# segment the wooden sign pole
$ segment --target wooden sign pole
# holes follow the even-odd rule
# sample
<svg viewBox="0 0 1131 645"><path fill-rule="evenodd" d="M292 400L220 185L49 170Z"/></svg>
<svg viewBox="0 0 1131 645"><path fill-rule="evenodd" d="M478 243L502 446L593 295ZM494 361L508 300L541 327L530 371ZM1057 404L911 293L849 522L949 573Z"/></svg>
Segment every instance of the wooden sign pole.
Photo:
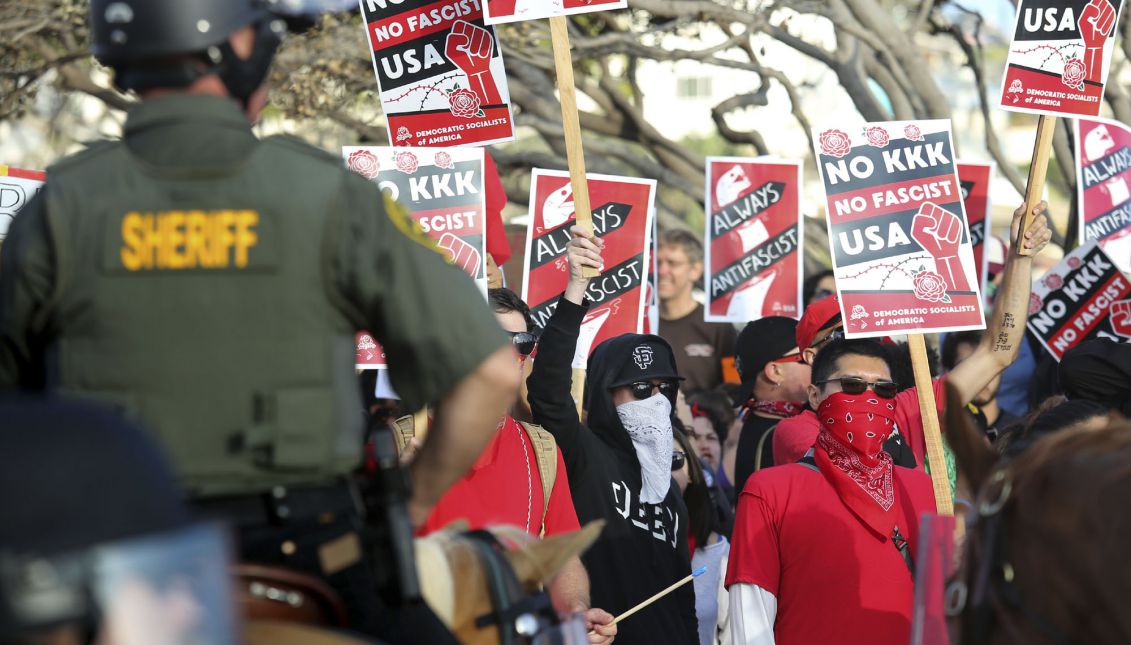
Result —
<svg viewBox="0 0 1131 645"><path fill-rule="evenodd" d="M927 456L938 515L953 516L953 502L946 465L937 409L924 338L923 334L909 334L908 338L915 382L921 413Z"/></svg>
<svg viewBox="0 0 1131 645"><path fill-rule="evenodd" d="M1012 241L1019 255L1032 255L1032 249L1027 249L1024 245L1024 234L1033 219L1032 212L1033 208L1040 203L1044 189L1048 165L1052 150L1052 144L1056 126L1057 116L1040 115L1038 122L1036 137L1024 198L1024 214L1018 232L1018 237Z"/></svg>
<svg viewBox="0 0 1131 645"><path fill-rule="evenodd" d="M573 67L568 36L567 18L563 16L549 18L554 61L563 119L563 128L574 203L576 224L591 232L593 231L591 208L586 177L586 170L577 107ZM584 275L590 278L599 276L599 271L586 267Z"/></svg>

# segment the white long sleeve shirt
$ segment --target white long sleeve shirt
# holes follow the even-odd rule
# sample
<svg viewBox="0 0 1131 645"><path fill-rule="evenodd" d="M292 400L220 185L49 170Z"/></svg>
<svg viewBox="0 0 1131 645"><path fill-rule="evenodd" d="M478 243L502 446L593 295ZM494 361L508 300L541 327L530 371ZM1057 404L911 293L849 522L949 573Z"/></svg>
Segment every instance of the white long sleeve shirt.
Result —
<svg viewBox="0 0 1131 645"><path fill-rule="evenodd" d="M730 635L734 645L775 645L774 626L778 602L775 595L757 585L740 583L729 586Z"/></svg>

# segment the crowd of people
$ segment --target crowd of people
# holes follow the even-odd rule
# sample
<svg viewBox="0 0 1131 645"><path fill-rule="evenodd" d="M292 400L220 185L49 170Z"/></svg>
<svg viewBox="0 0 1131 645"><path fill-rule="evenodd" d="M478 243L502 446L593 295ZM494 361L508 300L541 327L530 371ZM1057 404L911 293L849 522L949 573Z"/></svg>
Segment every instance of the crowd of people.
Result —
<svg viewBox="0 0 1131 645"><path fill-rule="evenodd" d="M936 510L922 410L907 345L901 338L847 339L831 271L807 279L801 318L767 317L737 326L705 322L697 288L703 274L703 243L687 229L664 230L657 241L658 330L609 338L593 349L583 374L572 368L592 274L604 268L602 239L575 225L566 251L567 285L541 330L516 292L498 283L510 249L492 247L492 285L486 300L373 184L343 169L338 160L288 138L256 138L249 127L265 103L263 80L280 35L278 22L252 2L203 0L192 7L208 20L165 20L172 3L136 4L127 17L108 0L94 0L94 54L143 100L128 115L123 140L96 145L51 167L45 189L16 217L0 254L0 456L0 642L24 645L339 642L543 642L727 644L907 643L912 631L917 565L925 556L920 519ZM1042 450L1089 450L1106 485L1129 477L1078 436L1090 433L1117 455L1130 450L1121 421L1131 414L1131 345L1091 339L1054 361L1026 336L1034 255L1051 239L1043 201L1022 232L1023 209L1014 212L1011 246L991 266L995 289L985 331L946 333L931 354L936 412L947 420L946 478L960 512L975 508L987 527L1009 501L1004 467L1042 474ZM1118 612L1041 614L1013 591L996 607L991 592L970 595L970 607L1001 612L1020 632L1072 637L1083 619L1105 644L1131 640ZM192 231L206 252L137 263L119 252L127 216L153 217L154 249L187 213L228 223ZM412 544L452 532L469 537L482 570L461 561L459 582L418 570ZM497 555L574 535L585 540L517 565L545 584L544 595L525 587ZM353 371L354 333L370 329L388 354L388 373ZM480 582L493 610L461 616L455 583ZM337 630L339 637L272 630L279 617ZM998 548L994 571L979 578L1015 590L1008 555ZM500 185L489 183L490 237L499 243ZM979 614L977 634L992 634L995 622ZM1089 472L1067 456L1064 472ZM522 543L493 530L514 526Z"/></svg>

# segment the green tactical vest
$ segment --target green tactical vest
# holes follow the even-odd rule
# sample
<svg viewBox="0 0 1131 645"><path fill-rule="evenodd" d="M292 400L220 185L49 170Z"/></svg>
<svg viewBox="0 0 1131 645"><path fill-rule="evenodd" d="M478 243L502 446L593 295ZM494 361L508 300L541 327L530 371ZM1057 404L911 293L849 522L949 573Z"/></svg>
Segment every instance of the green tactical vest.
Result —
<svg viewBox="0 0 1131 645"><path fill-rule="evenodd" d="M158 436L191 496L256 493L278 485L322 482L349 471L359 462L363 421L354 367L354 326L334 300L327 249L334 239L337 197L347 190L344 172L334 160L281 137L260 141L246 158L230 166L206 170L157 168L133 156L122 143L108 144L54 167L47 205L48 224L57 249L57 289L51 308L52 344L47 348L48 384L65 393L98 399L122 408Z"/></svg>

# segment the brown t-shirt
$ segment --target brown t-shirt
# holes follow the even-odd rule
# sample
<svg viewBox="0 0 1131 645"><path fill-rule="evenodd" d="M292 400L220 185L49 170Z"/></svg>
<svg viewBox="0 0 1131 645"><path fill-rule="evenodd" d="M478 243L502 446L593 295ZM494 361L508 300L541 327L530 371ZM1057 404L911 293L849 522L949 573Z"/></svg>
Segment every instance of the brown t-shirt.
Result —
<svg viewBox="0 0 1131 645"><path fill-rule="evenodd" d="M685 393L713 389L723 382L722 359L734 355L737 332L730 323L708 323L704 321L704 307L700 304L690 313L682 318L671 320L660 319L659 335L669 342L674 350L679 374L686 379L681 388Z"/></svg>

